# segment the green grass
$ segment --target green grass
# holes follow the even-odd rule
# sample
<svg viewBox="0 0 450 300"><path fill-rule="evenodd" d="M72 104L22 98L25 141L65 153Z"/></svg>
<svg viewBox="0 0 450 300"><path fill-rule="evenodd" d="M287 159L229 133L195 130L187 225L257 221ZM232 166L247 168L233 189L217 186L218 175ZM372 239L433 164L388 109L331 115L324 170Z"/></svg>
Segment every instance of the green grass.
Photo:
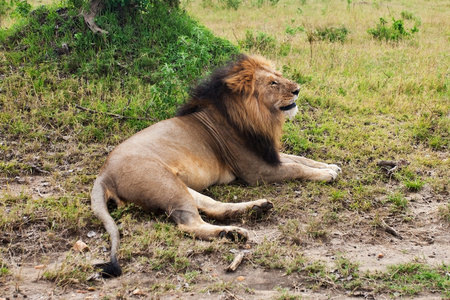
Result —
<svg viewBox="0 0 450 300"><path fill-rule="evenodd" d="M1 130L12 139L23 139L28 142L36 140L46 143L68 136L81 143L94 142L114 143L123 138L123 132L129 134L145 127L155 121L173 116L177 106L182 103L187 95L188 87L211 67L218 64L237 51L230 43L216 38L199 24L191 20L181 11L176 10L166 17L161 17L166 9L162 4L145 14L138 11L124 16L109 11L98 18L97 23L112 33L106 39L96 36L88 30L75 10L57 10L40 7L26 20L27 24L2 32L0 37L4 59L0 68L7 75L2 82L3 90L0 100L3 108L0 117ZM63 43L70 49L68 54L60 53ZM97 114L79 110L77 106L97 111ZM111 118L108 113L124 117L119 119ZM8 164L0 169L9 169ZM17 99L10 103L9 98Z"/></svg>
<svg viewBox="0 0 450 300"><path fill-rule="evenodd" d="M9 28L0 30L0 175L4 189L0 191L0 232L9 239L8 246L19 255L25 255L21 238L13 233L20 231L39 232L50 246L59 251L69 251L72 243L91 229L103 235L89 241L93 256L107 260L109 255L100 249L109 247L109 240L98 220L93 217L89 207L89 190L108 153L119 143L137 131L157 121L171 117L187 96L189 88L212 69L240 51L262 54L273 60L279 71L302 86L298 104L300 111L295 120L286 123L282 143L285 152L340 165L344 171L333 184L294 181L278 184L249 187L239 183L208 188L204 193L224 202L236 202L266 197L275 203L274 212L256 220L247 214L232 222L252 230L265 228L282 234L251 243L242 267L283 271L287 279L300 278L306 287L316 290L331 288L342 293L368 290L377 295L388 294L392 297L414 296L424 291L449 298L448 265L437 266L414 262L391 266L386 271L363 274L358 263L336 252L334 265L308 257L307 247L318 247L334 238L335 232L358 232L374 236L373 225L388 219L390 225L404 224L414 206L409 202L422 197L443 202L435 212L437 222L450 222L448 195L450 128L448 31L447 5L445 1L374 2L366 4L347 1L236 1L194 0L181 3L186 12L156 4L147 11L117 12L109 9L96 18L98 25L111 33L106 38L92 34L74 7L59 10L57 5L40 7L30 15L22 5L20 14L12 14L19 6L5 7L0 13ZM165 217L145 213L135 206L115 209L112 215L120 225L122 237L119 255L125 273L145 272L144 276L158 274L158 281L148 286L148 290L161 294L176 292L180 277L190 285L183 291L237 292L246 290L241 284L216 278L198 267L207 259L217 265L230 263L234 256L232 250L244 246L222 241L202 242L180 233ZM87 285L86 279L94 270L83 255L69 252L56 267L45 271L42 277L60 286ZM406 160L411 163L389 175L377 166L377 160ZM13 271L7 253L0 250L0 282L5 282ZM295 299L299 296L284 288L279 291L278 299ZM407 225L412 228L423 225L413 217ZM52 253L36 250L37 255ZM40 5L30 1L33 9ZM47 188L50 195L41 195ZM117 287L125 291L131 287Z"/></svg>
<svg viewBox="0 0 450 300"><path fill-rule="evenodd" d="M447 299L450 295L450 279L448 275L449 266L444 264L438 267L433 268L423 264L411 262L404 264L390 266L388 271L386 273L375 275L374 278L379 281L381 288L385 288L391 292L393 296L397 297L402 296L413 296L424 290L439 290L443 292L443 297Z"/></svg>

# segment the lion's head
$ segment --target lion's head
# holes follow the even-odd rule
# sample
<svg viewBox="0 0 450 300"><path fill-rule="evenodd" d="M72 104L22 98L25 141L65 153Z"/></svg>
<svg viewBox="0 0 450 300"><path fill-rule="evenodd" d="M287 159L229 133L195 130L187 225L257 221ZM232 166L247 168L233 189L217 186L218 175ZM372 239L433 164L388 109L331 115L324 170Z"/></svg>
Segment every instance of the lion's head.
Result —
<svg viewBox="0 0 450 300"><path fill-rule="evenodd" d="M299 85L285 78L278 72L274 70L270 62L259 56L251 56L241 55L228 65L213 72L209 79L193 89L190 100L177 112L179 116L205 110L212 108L216 110L226 118L232 127L236 129L250 148L267 162L273 164L280 163L278 153L282 131L282 127L285 117L293 118L298 110L295 102L299 93Z"/></svg>

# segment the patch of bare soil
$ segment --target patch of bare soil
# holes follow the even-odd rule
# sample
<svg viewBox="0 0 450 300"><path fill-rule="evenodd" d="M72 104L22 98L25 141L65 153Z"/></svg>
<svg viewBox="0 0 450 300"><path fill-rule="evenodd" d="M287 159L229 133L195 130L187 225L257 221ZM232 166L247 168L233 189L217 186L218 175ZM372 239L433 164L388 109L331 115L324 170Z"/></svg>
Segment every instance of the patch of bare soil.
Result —
<svg viewBox="0 0 450 300"><path fill-rule="evenodd" d="M83 283L57 287L53 282L44 279L43 272L54 268L63 261L71 246L68 242L56 247L47 247L44 256L38 245L25 245L32 242L26 234L33 235L34 228L30 227L22 232L24 247L30 248L22 253L7 249L1 250L2 260L8 264L11 275L0 280L0 298L11 299L199 299L274 299L286 293L308 299L388 299L387 295L360 292L356 294L358 298L338 288L334 288L331 282L326 289L319 287L311 287L311 280L298 273L288 275L282 270L267 270L255 265L245 257L235 272L227 272L224 259L213 255L199 257L197 263L201 275L191 285L175 274L165 274L157 271L145 272L126 272L121 277L112 279L94 279L87 284ZM360 272L371 271L385 271L389 265L414 261L424 262L431 265L450 264L450 228L437 217L438 207L449 201L443 197L434 195L426 188L420 192L408 196L409 204L408 219L404 220L384 218L385 226L373 226L373 216L349 212L345 222L341 222L330 232L325 240L307 240L302 246L302 251L306 257L324 262L332 270L336 257L342 255L354 262L359 262ZM37 198L55 194L58 190L46 176L35 176L23 179L0 180L0 194L18 194L26 192ZM251 232L251 244L255 245L265 240L275 240L281 236L277 223L286 222L277 216L277 221L264 226L256 225ZM152 285L167 282L168 277L173 284L165 293L154 295L150 289ZM414 299L440 299L440 295L428 294L420 294ZM9 246L7 241L3 241L1 247ZM46 241L51 244L53 239L47 237ZM214 284L220 287L216 290L212 288Z"/></svg>

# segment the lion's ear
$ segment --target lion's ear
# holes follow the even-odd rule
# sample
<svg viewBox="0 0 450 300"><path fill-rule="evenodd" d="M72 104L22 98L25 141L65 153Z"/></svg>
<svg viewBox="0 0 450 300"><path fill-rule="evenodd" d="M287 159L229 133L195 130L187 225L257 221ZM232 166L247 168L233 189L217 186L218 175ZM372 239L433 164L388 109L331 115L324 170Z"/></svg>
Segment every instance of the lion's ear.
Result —
<svg viewBox="0 0 450 300"><path fill-rule="evenodd" d="M226 77L225 82L230 89L233 93L250 95L253 94L254 89L255 77L255 65L251 62L247 60L243 60L237 65L233 67L228 77Z"/></svg>

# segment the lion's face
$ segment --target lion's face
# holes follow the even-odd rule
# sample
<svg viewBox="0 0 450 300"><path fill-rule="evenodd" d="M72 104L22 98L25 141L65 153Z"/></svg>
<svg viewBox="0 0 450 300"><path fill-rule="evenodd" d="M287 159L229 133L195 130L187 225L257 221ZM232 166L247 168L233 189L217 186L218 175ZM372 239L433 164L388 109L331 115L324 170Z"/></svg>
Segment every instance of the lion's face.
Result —
<svg viewBox="0 0 450 300"><path fill-rule="evenodd" d="M229 75L226 79L226 83L232 92L243 100L247 115L260 121L258 125L263 127L268 126L267 130L270 131L270 124L261 124L268 121L271 116L279 120L278 116L283 115L289 118L293 118L298 110L295 102L298 97L299 91L299 85L285 78L278 72L273 69L270 62L260 57L246 57L232 68Z"/></svg>
<svg viewBox="0 0 450 300"><path fill-rule="evenodd" d="M300 88L299 85L283 77L279 72L269 69L260 69L255 72L255 91L257 91L257 95L255 95L268 109L275 113L280 110L286 117L292 119L298 111L295 101L297 100Z"/></svg>
<svg viewBox="0 0 450 300"><path fill-rule="evenodd" d="M272 158L263 158L267 161L278 161L278 155L276 151L280 148L280 143L282 132L282 127L285 117L293 118L298 110L295 102L298 97L299 91L299 85L285 78L278 72L273 69L270 62L259 56L243 56L227 70L227 75L223 80L230 92L224 102L227 109L227 116L230 122L247 140L251 138L254 140L248 142L249 147L253 148L256 153L273 153Z"/></svg>

